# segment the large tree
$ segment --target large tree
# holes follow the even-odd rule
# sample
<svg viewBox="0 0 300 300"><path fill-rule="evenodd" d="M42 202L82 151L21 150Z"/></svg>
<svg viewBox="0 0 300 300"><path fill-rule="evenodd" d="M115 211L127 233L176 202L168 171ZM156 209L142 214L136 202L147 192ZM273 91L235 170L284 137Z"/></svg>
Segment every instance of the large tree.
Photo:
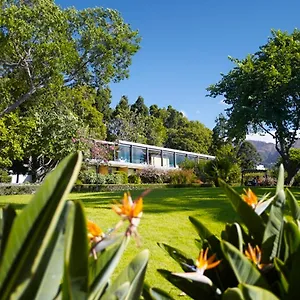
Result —
<svg viewBox="0 0 300 300"><path fill-rule="evenodd" d="M244 136L248 131L263 132L272 136L275 140L276 144L276 148L282 158L284 166L288 174L287 179L289 185L296 173L290 162L290 150L297 138L300 122L300 31L296 30L291 34L279 31L272 31L272 35L266 44L260 47L259 51L252 55L248 55L245 59L241 60L230 58L236 65L228 74L222 75L222 79L217 83L208 87L209 95L213 97L223 96L224 102L229 106L227 110L229 134L237 138Z"/></svg>
<svg viewBox="0 0 300 300"><path fill-rule="evenodd" d="M63 9L56 5L53 0L36 0L32 1L10 0L2 0L0 6L0 86L5 86L5 97L1 98L0 109L0 116L10 112L26 102L39 99L36 94L42 94L51 89L57 89L62 86L70 86L86 84L98 88L102 88L112 81L116 82L128 76L128 68L131 63L131 57L139 48L140 39L137 31L132 31L129 25L125 23L118 12L114 10L101 8L90 8L83 10L76 10L75 8Z"/></svg>

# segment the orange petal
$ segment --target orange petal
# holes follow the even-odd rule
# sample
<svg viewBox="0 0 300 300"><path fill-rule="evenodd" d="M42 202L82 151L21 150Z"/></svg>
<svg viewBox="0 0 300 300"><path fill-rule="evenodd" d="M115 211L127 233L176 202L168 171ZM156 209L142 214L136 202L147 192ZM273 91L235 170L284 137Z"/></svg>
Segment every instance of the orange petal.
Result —
<svg viewBox="0 0 300 300"><path fill-rule="evenodd" d="M206 269L211 269L219 265L221 261L222 260L219 260L213 263L209 264L208 265Z"/></svg>
<svg viewBox="0 0 300 300"><path fill-rule="evenodd" d="M102 234L102 230L101 229L98 225L93 222L89 220L88 219L87 224L88 233L94 237L99 236Z"/></svg>
<svg viewBox="0 0 300 300"><path fill-rule="evenodd" d="M207 263L208 265L212 263L215 259L216 258L216 254L212 254L214 255L211 255L207 261Z"/></svg>
<svg viewBox="0 0 300 300"><path fill-rule="evenodd" d="M132 217L139 217L137 216L141 213L139 212L142 212L143 206L143 200L140 196L140 198L137 199L139 200L136 200L134 204L132 213Z"/></svg>

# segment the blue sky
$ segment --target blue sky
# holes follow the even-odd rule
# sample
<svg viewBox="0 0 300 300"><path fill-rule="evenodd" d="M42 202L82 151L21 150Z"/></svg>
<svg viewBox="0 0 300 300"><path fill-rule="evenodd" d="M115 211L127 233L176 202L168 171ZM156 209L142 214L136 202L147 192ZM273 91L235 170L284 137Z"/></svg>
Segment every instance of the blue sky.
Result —
<svg viewBox="0 0 300 300"><path fill-rule="evenodd" d="M127 23L131 24L133 29L138 29L142 38L141 49L133 58L133 62L130 68L130 78L112 86L114 107L122 95L127 95L132 104L139 95L143 96L147 105L156 104L160 107L171 105L179 111L183 111L190 120L198 120L210 128L214 127L215 118L224 110L225 106L217 99L206 97L206 88L220 79L220 73L227 73L234 65L227 59L228 55L239 58L244 58L247 54L256 52L259 46L265 44L272 28L291 32L294 28L299 27L300 0L255 0L251 1L223 0L208 1L194 0L154 0L150 1L138 0L104 0L100 1L90 0L55 0L61 7L74 6L78 9L100 6L118 9Z"/></svg>

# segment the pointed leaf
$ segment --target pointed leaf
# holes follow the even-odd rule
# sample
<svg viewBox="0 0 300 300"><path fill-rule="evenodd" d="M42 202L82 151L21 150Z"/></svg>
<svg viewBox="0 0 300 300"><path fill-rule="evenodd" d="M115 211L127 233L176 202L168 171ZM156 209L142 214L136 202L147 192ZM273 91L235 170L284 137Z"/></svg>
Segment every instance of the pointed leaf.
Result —
<svg viewBox="0 0 300 300"><path fill-rule="evenodd" d="M287 222L284 226L284 235L286 247L288 248L288 256L289 256L295 253L297 250L300 244L300 232L297 225L296 224L291 222Z"/></svg>
<svg viewBox="0 0 300 300"><path fill-rule="evenodd" d="M173 300L173 298L166 292L158 288L151 288L150 290L150 294L153 300Z"/></svg>
<svg viewBox="0 0 300 300"><path fill-rule="evenodd" d="M239 288L242 292L245 300L257 299L270 300L280 300L275 295L266 289L263 289L263 288L251 285L244 284L240 284L239 287Z"/></svg>
<svg viewBox="0 0 300 300"><path fill-rule="evenodd" d="M82 299L86 298L88 291L88 244L86 222L84 211L81 203L77 201L67 203L69 207L67 217L67 225L65 237L65 246L64 269L63 294L62 295L63 299Z"/></svg>
<svg viewBox="0 0 300 300"><path fill-rule="evenodd" d="M144 250L136 256L130 263L121 273L113 283L106 291L103 297L103 300L107 300L110 299L110 295L115 293L119 286L123 285L126 281L130 283L130 287L126 296L126 299L130 300L130 299L134 300L139 298L143 288L143 284L146 271L147 265L149 258L149 250Z"/></svg>
<svg viewBox="0 0 300 300"><path fill-rule="evenodd" d="M222 300L243 300L246 298L244 298L242 293L240 289L238 288L229 288L223 293L222 298Z"/></svg>
<svg viewBox="0 0 300 300"><path fill-rule="evenodd" d="M242 252L243 252L243 243L244 245L243 235L241 227L238 223L234 223L232 224L227 224L225 228L225 231L222 232L222 238L225 240L229 242Z"/></svg>
<svg viewBox="0 0 300 300"><path fill-rule="evenodd" d="M67 157L59 164L55 170L48 175L42 185L34 196L32 200L15 219L5 249L0 271L0 293L4 299L13 293L13 291L19 283L27 279L38 265L36 258L37 253L42 260L42 254L47 248L47 244L51 237L59 219L64 206L66 196L68 195L77 177L80 168L82 157L81 153L77 153Z"/></svg>
<svg viewBox="0 0 300 300"><path fill-rule="evenodd" d="M221 243L224 254L232 268L236 276L239 283L243 283L255 285L263 287L268 288L268 284L267 283L255 265L244 255L236 248L229 243L225 241Z"/></svg>
<svg viewBox="0 0 300 300"><path fill-rule="evenodd" d="M291 271L290 269L288 281L289 283L289 287L288 294L286 298L288 300L296 299L300 299L300 290L299 286L300 270L300 246L299 246L293 256L294 258L292 262Z"/></svg>
<svg viewBox="0 0 300 300"><path fill-rule="evenodd" d="M279 168L279 173L277 181L276 192L277 195L280 192L278 191L283 191L284 189L284 168L282 163Z"/></svg>
<svg viewBox="0 0 300 300"><path fill-rule="evenodd" d="M197 219L191 216L190 215L189 219L195 228L198 234L202 240L207 240L207 241L209 244L212 251L213 252L217 254L218 259L219 259L223 257L223 254L220 245L220 240L213 234Z"/></svg>
<svg viewBox="0 0 300 300"><path fill-rule="evenodd" d="M189 258L182 252L180 250L163 243L158 243L158 246L165 250L182 268L185 271L191 271L192 268L193 270L194 264L194 260L190 258Z"/></svg>
<svg viewBox="0 0 300 300"><path fill-rule="evenodd" d="M249 231L253 236L257 244L261 244L263 237L263 233L265 229L265 225L261 217L256 214L252 207L248 205L236 191L226 183L223 180L219 179L219 185L223 188L233 207L240 217L243 222L247 227Z"/></svg>
<svg viewBox="0 0 300 300"><path fill-rule="evenodd" d="M275 201L273 203L271 207L269 218L264 234L262 246L262 262L266 263L270 261L275 257L280 257L281 245L283 235L284 217L285 195L283 190L280 190L276 195Z"/></svg>
<svg viewBox="0 0 300 300"><path fill-rule="evenodd" d="M16 212L12 205L10 204L9 203L6 207L2 208L1 229L1 240L0 257L0 261L1 261L8 238L10 232L12 227L12 225L16 216Z"/></svg>
<svg viewBox="0 0 300 300"><path fill-rule="evenodd" d="M291 211L292 216L295 221L300 220L300 208L298 203L296 199L290 190L287 187L286 192L286 197L289 207Z"/></svg>
<svg viewBox="0 0 300 300"><path fill-rule="evenodd" d="M90 293L88 299L99 299L104 290L105 286L107 285L111 275L112 275L120 260L122 255L128 244L129 240L130 237L126 235L123 239L122 242L115 252L114 252L109 261L105 262L103 269L99 272L98 276L95 279L92 285Z"/></svg>
<svg viewBox="0 0 300 300"><path fill-rule="evenodd" d="M284 264L280 259L275 257L274 262L275 267L278 272L278 274L280 278L281 285L285 293L289 292L288 291L289 286L288 279L288 271Z"/></svg>

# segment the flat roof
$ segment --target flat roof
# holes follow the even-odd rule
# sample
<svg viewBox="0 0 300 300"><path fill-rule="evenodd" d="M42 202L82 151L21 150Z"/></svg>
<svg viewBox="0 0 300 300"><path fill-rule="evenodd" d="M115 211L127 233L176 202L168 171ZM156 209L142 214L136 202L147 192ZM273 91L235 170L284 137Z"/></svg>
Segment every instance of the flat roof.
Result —
<svg viewBox="0 0 300 300"><path fill-rule="evenodd" d="M161 147L145 144L138 143L121 140L120 141L119 139L118 144L129 145L138 147L149 148L162 151L179 153L181 154L194 155L200 157L202 157L208 159L215 159L215 156L208 155L204 154L197 153L174 149Z"/></svg>

